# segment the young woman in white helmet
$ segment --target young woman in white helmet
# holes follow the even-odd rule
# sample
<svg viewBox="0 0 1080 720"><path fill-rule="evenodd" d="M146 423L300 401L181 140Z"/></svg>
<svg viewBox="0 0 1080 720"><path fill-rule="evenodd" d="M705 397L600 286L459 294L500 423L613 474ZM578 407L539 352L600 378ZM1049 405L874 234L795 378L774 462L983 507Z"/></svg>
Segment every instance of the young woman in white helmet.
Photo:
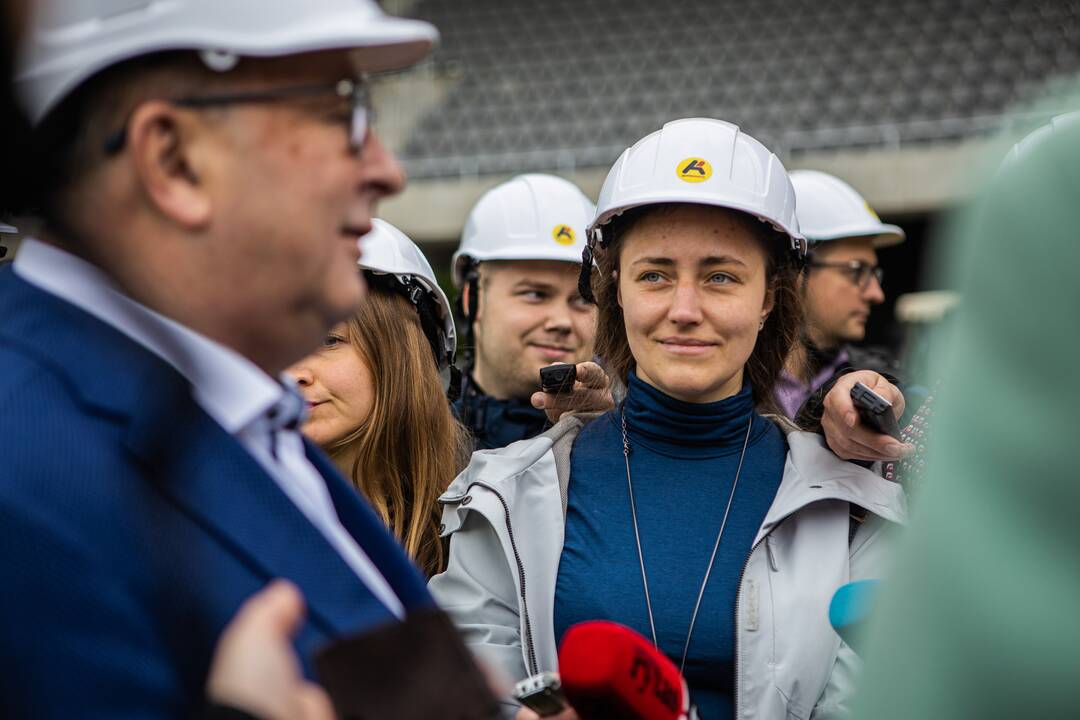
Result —
<svg viewBox="0 0 1080 720"><path fill-rule="evenodd" d="M683 670L703 718L827 717L840 713L850 693L856 658L829 627L828 608L834 590L853 579L877 576L890 525L905 520L905 500L900 487L834 456L816 435L801 432L775 415L772 388L801 323L795 280L804 245L794 214L794 193L782 164L761 144L722 120L688 119L669 123L625 151L606 178L590 237L591 289L599 306L597 353L609 371L628 386L625 400L605 415L565 417L542 437L477 457L443 496L445 532L451 536L449 568L429 584L438 601L455 617L474 651L515 678L558 669L557 644L567 628L580 621L606 619L626 624L655 642Z"/></svg>
<svg viewBox="0 0 1080 720"><path fill-rule="evenodd" d="M551 174L523 174L499 185L484 194L469 213L460 246L453 256L453 280L461 290L458 306L461 316L464 381L461 396L454 406L459 417L472 434L478 449L503 447L518 440L536 436L548 426L547 415L531 403L531 397L538 389L538 369L554 362L579 363L593 359L595 309L580 297L576 280L585 243L585 230L594 213L594 205L573 183Z"/></svg>
<svg viewBox="0 0 1080 720"><path fill-rule="evenodd" d="M429 576L445 567L444 547L439 537L440 508L436 500L466 463L470 448L467 433L454 417L444 391L449 383L457 340L450 305L422 251L396 227L375 218L373 231L363 238L360 264L369 290L356 316L330 330L322 349L289 368L307 402L309 413L301 431L324 449L379 514L419 567Z"/></svg>

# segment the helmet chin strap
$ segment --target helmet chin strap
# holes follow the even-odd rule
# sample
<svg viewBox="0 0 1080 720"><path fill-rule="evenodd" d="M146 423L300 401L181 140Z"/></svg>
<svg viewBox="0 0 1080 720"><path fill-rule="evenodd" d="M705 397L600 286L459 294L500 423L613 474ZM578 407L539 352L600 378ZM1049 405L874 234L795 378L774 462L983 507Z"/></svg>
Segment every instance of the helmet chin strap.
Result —
<svg viewBox="0 0 1080 720"><path fill-rule="evenodd" d="M602 249L606 249L609 243L609 239L605 233L606 224L592 229L586 240L586 245L582 254L582 260L578 283L578 289L582 299L591 304L595 305L596 301L591 284L592 272L595 265L595 249L598 245Z"/></svg>
<svg viewBox="0 0 1080 720"><path fill-rule="evenodd" d="M461 372L454 364L449 365L440 373L444 391L446 395L448 402L452 404L456 402L461 396L463 381L463 376Z"/></svg>
<svg viewBox="0 0 1080 720"><path fill-rule="evenodd" d="M591 242L586 247L583 252L582 262L578 280L578 288L581 298L587 302L594 305L597 303L591 287L591 279L593 267L593 262L594 256Z"/></svg>
<svg viewBox="0 0 1080 720"><path fill-rule="evenodd" d="M454 306L460 321L462 343L461 347L462 363L466 373L471 373L475 365L475 336L473 324L478 309L479 295L479 263L471 260L465 271L465 280L464 285L455 302Z"/></svg>
<svg viewBox="0 0 1080 720"><path fill-rule="evenodd" d="M365 271L365 278L372 285L404 296L414 307L418 315L422 331L429 344L436 365L443 380L443 388L451 402L457 399L461 388L460 373L452 363L453 359L445 349L443 327L438 313L437 302L425 289L410 276L406 276L402 279L393 275Z"/></svg>

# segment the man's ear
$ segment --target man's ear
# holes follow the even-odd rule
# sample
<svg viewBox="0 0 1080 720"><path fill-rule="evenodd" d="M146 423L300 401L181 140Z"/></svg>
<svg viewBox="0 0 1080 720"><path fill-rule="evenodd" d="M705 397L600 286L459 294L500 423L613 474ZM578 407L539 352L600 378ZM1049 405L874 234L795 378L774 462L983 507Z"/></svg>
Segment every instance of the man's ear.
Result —
<svg viewBox="0 0 1080 720"><path fill-rule="evenodd" d="M197 114L180 109L166 101L154 100L141 103L129 118L127 129L128 149L139 185L157 211L179 225L191 230L204 227L209 223L212 207L210 196L196 160L195 143L199 139Z"/></svg>
<svg viewBox="0 0 1080 720"><path fill-rule="evenodd" d="M474 284L470 281L466 281L462 287L462 295L461 302L463 315L470 321L475 321L475 317L469 317L470 302L472 297L472 292ZM479 314L479 303L478 301L476 312L476 314Z"/></svg>

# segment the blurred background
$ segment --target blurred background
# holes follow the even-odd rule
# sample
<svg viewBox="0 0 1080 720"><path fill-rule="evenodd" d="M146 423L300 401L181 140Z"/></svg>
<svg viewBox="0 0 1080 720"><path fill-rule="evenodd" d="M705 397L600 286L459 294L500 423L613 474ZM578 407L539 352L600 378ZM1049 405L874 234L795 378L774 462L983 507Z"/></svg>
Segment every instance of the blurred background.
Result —
<svg viewBox="0 0 1080 720"><path fill-rule="evenodd" d="M915 291L933 289L932 273L921 273L935 223L970 192L972 166L995 131L1046 121L1012 112L1044 94L1047 84L1080 71L1080 2L1036 0L669 0L384 0L387 10L432 21L442 31L442 44L428 63L405 74L384 79L381 88L379 129L405 163L411 181L405 194L384 204L381 215L422 244L438 271L446 271L469 209L485 190L523 171L553 172L573 181L595 200L607 170L623 149L673 118L705 115L734 122L778 153L788 169L815 168L838 175L859 190L885 221L902 225L909 241L881 252L888 301L871 315L866 342L899 349L910 328L902 321L933 320L942 308L940 296L902 297Z"/></svg>
<svg viewBox="0 0 1080 720"><path fill-rule="evenodd" d="M1037 126L1055 114L1052 108L1037 118L1026 110L1055 83L1080 71L1080 0L895 0L891 3L848 0L382 0L388 12L430 20L442 31L442 43L434 55L418 68L378 80L379 131L404 162L411 180L405 193L383 204L381 215L420 243L449 291L449 261L471 206L484 191L516 174L531 171L553 172L573 181L595 200L607 170L623 149L671 119L704 115L734 122L778 153L788 169L815 168L837 175L853 185L885 220L903 226L909 240L881 253L887 301L871 315L866 342L899 351L920 322L936 320L950 300L946 296L910 294L935 289L932 268L926 268L928 241L941 217L974 190L971 170L996 131ZM0 233L0 245L17 246L17 236Z"/></svg>

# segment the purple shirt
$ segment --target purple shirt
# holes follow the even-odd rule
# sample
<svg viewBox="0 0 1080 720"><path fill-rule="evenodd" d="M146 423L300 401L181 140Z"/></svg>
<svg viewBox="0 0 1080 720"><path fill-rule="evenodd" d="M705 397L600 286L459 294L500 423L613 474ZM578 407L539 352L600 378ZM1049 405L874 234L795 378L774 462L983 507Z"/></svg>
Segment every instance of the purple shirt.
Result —
<svg viewBox="0 0 1080 720"><path fill-rule="evenodd" d="M781 372L774 389L774 395L784 415L790 419L794 419L799 410L810 395L821 387L832 378L835 373L849 361L849 355L847 350L841 350L832 362L823 367L814 375L809 384L805 384L801 379L795 377L785 370Z"/></svg>

